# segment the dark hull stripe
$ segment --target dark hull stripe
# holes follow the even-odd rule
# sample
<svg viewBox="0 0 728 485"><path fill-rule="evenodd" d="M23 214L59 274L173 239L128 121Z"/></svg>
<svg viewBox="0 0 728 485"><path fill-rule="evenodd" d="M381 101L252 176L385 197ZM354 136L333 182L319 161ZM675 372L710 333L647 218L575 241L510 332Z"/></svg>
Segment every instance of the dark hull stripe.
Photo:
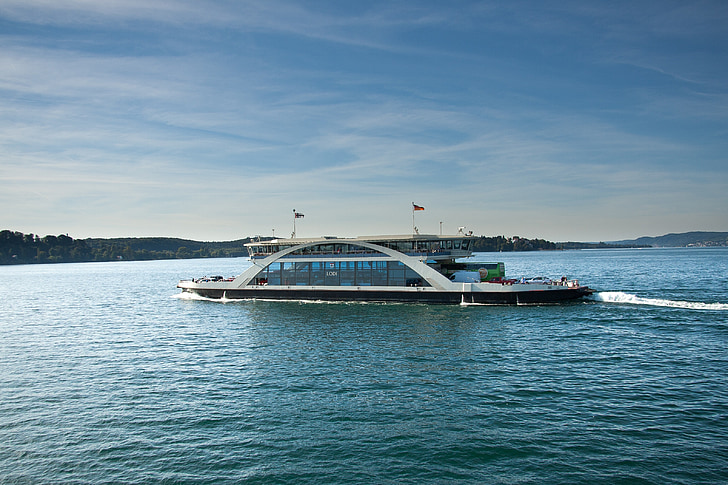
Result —
<svg viewBox="0 0 728 485"><path fill-rule="evenodd" d="M407 302L453 304L467 303L508 305L525 304L539 304L556 303L576 299L591 294L593 290L583 287L543 291L503 292L445 292L423 291L419 292L390 290L384 291L348 291L305 289L298 289L292 290L268 288L264 289L234 289L230 290L197 288L186 290L197 294L205 298L220 299L224 297L228 299L258 299L281 300L382 302Z"/></svg>

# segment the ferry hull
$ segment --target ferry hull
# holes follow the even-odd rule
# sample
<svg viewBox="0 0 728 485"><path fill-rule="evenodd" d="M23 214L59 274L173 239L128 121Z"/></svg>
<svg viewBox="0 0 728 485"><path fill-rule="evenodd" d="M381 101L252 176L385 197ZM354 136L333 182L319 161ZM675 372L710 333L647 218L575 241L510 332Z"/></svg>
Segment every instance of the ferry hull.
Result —
<svg viewBox="0 0 728 485"><path fill-rule="evenodd" d="M206 298L215 299L240 300L249 299L272 300L333 301L350 302L396 302L452 304L528 305L551 304L574 300L591 294L594 291L586 287L514 291L444 291L410 288L399 290L389 288L380 290L376 289L332 289L310 288L306 289L279 287L255 287L233 289L211 288L184 288L184 290Z"/></svg>

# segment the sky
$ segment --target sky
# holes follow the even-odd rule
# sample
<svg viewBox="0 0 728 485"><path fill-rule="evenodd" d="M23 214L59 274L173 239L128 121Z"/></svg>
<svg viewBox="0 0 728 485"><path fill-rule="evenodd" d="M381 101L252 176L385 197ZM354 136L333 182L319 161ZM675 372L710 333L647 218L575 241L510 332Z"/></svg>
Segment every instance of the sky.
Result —
<svg viewBox="0 0 728 485"><path fill-rule="evenodd" d="M608 241L696 230L728 231L728 2L720 1L442 1L130 0L0 0L0 228L40 235L67 234L74 238L166 236L208 241L232 240L256 235L288 237L293 229L293 210L306 215L296 220L297 236L408 234L416 224L420 233L455 233L460 226L484 236L506 235L561 241ZM413 214L412 202L426 208Z"/></svg>

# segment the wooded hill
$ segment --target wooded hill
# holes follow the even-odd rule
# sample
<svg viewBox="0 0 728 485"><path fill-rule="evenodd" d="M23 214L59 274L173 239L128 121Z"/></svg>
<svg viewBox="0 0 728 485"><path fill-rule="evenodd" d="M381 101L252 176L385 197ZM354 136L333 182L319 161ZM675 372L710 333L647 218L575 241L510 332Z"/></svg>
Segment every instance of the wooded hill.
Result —
<svg viewBox="0 0 728 485"><path fill-rule="evenodd" d="M716 232L694 231L678 234L672 233L661 236L653 237L641 237L633 240L617 241L613 244L631 244L644 245L652 247L723 247L728 246L728 232Z"/></svg>
<svg viewBox="0 0 728 485"><path fill-rule="evenodd" d="M252 240L248 238L224 242L203 242L173 238L125 238L103 239L98 238L74 239L66 235L53 236L49 235L42 237L36 235L4 230L0 232L0 264L16 264L134 260L178 259L200 258L239 257L248 255L243 245Z"/></svg>
<svg viewBox="0 0 728 485"><path fill-rule="evenodd" d="M547 250L552 250L559 249L558 244L541 239L529 239L516 236L508 238L504 236L487 237L481 236L473 242L473 252L499 252L522 251Z"/></svg>

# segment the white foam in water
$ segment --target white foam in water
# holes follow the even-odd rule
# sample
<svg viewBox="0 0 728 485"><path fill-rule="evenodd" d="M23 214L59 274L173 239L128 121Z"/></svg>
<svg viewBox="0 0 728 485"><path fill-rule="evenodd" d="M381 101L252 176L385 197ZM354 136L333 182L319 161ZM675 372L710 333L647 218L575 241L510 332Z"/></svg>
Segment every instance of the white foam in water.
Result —
<svg viewBox="0 0 728 485"><path fill-rule="evenodd" d="M212 301L220 301L220 299L213 299L201 296L195 293L185 291L183 292L172 295L172 299L173 298L184 300Z"/></svg>
<svg viewBox="0 0 728 485"><path fill-rule="evenodd" d="M623 303L639 305L645 305L700 310L728 310L728 304L720 303L711 303L667 300L665 299L645 298L622 292L600 292L593 295L593 299L597 301L619 303Z"/></svg>

